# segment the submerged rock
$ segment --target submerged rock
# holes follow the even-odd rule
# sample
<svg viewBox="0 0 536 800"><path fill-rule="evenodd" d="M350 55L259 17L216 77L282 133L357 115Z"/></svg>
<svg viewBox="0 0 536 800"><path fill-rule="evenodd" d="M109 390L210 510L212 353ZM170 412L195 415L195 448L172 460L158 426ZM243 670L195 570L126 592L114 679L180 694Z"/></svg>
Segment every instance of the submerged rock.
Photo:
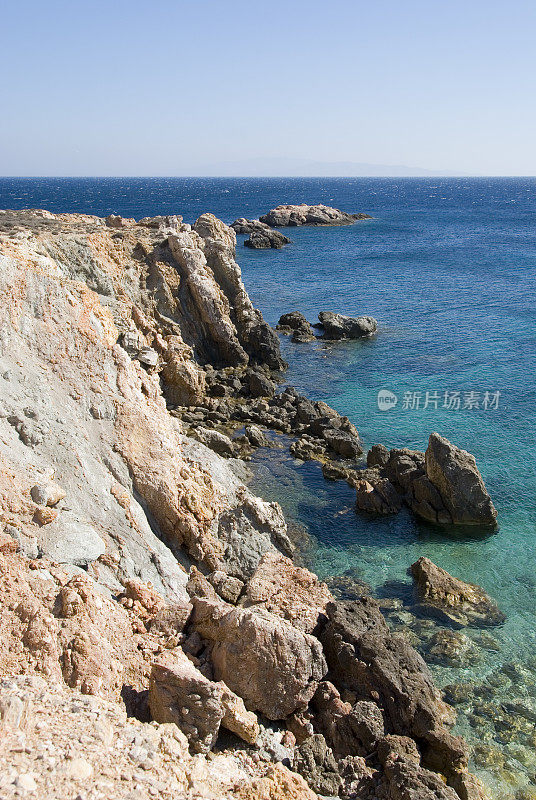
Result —
<svg viewBox="0 0 536 800"><path fill-rule="evenodd" d="M261 222L273 227L280 227L308 225L312 226L347 225L352 224L358 219L371 219L367 214L351 214L321 204L315 205L299 204L301 205L282 205L278 206L259 218Z"/></svg>
<svg viewBox="0 0 536 800"><path fill-rule="evenodd" d="M425 610L460 626L473 625L498 625L505 621L505 616L498 608L481 587L457 579L425 557L422 557L410 567L421 606Z"/></svg>
<svg viewBox="0 0 536 800"><path fill-rule="evenodd" d="M320 312L318 316L323 333L322 335L324 339L334 340L349 339L369 338L377 332L377 321L373 318L369 316L363 316L355 318L346 316L332 312Z"/></svg>

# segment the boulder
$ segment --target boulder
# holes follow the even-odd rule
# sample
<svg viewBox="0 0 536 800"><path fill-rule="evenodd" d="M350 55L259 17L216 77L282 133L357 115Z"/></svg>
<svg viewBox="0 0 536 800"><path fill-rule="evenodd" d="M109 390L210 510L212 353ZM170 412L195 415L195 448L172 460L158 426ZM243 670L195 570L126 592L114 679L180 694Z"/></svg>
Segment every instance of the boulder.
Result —
<svg viewBox="0 0 536 800"><path fill-rule="evenodd" d="M313 720L315 729L320 731L338 759L353 755L367 756L376 748L377 742L385 735L384 722L381 710L376 704L370 701L357 701L353 706L348 702L343 702L338 691L333 684L328 681L321 681L311 703L311 708L314 714Z"/></svg>
<svg viewBox="0 0 536 800"><path fill-rule="evenodd" d="M329 669L329 677L338 687L350 690L358 700L373 700L382 711L386 723L393 732L413 737L421 742L430 768L450 771L455 768L466 768L467 754L462 740L451 735L445 726L454 722L454 711L443 702L427 666L421 657L408 643L405 637L390 633L376 601L368 596L357 600L328 603L326 610L328 621L317 634L323 646Z"/></svg>
<svg viewBox="0 0 536 800"><path fill-rule="evenodd" d="M160 723L175 723L187 737L192 751L203 753L209 752L215 744L224 714L222 699L223 692L221 686L209 680L200 672L179 648L155 662L152 667L149 688L149 706L153 719Z"/></svg>
<svg viewBox="0 0 536 800"><path fill-rule="evenodd" d="M423 768L420 764L420 757L415 743L409 738L398 736L387 736L380 744L378 751L378 756L383 768L383 774L376 789L375 797L379 800L432 800L460 800L455 790L445 784L440 775Z"/></svg>
<svg viewBox="0 0 536 800"><path fill-rule="evenodd" d="M374 318L367 316L363 316L355 318L346 316L331 312L320 312L318 316L323 333L321 338L332 340L369 338L377 332L377 323Z"/></svg>
<svg viewBox="0 0 536 800"><path fill-rule="evenodd" d="M431 433L425 456L426 475L439 492L444 505L454 524L494 526L496 524L497 512L486 489L481 475L477 468L474 456L452 444L437 433Z"/></svg>
<svg viewBox="0 0 536 800"><path fill-rule="evenodd" d="M255 425L245 426L245 435L253 447L265 447L270 445L270 441L264 433L261 428Z"/></svg>
<svg viewBox="0 0 536 800"><path fill-rule="evenodd" d="M276 387L275 383L268 378L263 372L255 370L250 370L247 375L249 388L250 392L253 397L272 397L275 393Z"/></svg>
<svg viewBox="0 0 536 800"><path fill-rule="evenodd" d="M312 633L317 626L320 616L324 614L326 605L332 598L327 586L308 570L295 565L290 559L281 554L268 552L261 559L254 574L248 583L241 604L246 608L263 608L267 611L289 621L293 626L307 633Z"/></svg>
<svg viewBox="0 0 536 800"><path fill-rule="evenodd" d="M67 564L72 564L83 567L96 560L104 554L106 547L104 541L92 525L68 511L63 511L58 517L43 529L43 533L39 538L39 546L43 555L58 563Z"/></svg>
<svg viewBox="0 0 536 800"><path fill-rule="evenodd" d="M220 682L222 693L222 702L223 710L222 725L248 744L255 744L260 732L260 728L255 714L247 710L242 699L228 689L225 683Z"/></svg>
<svg viewBox="0 0 536 800"><path fill-rule="evenodd" d="M311 635L301 632L279 617L262 610L237 608L221 601L193 598L194 609L192 619L193 629L212 645L211 658L215 677L225 682L231 690L243 698L250 709L259 711L272 720L284 719L295 711L306 707L326 671L326 665L319 641Z"/></svg>
<svg viewBox="0 0 536 800"><path fill-rule="evenodd" d="M341 778L338 771L337 763L331 750L327 745L324 737L320 734L315 734L303 742L295 751L293 762L293 769L303 776L312 790L324 796L337 796L341 785Z"/></svg>
<svg viewBox="0 0 536 800"><path fill-rule="evenodd" d="M301 342L312 341L316 338L312 327L305 317L301 312L295 311L281 315L275 329L287 334L292 334L293 341L299 341Z"/></svg>
<svg viewBox="0 0 536 800"><path fill-rule="evenodd" d="M505 621L505 616L498 608L481 587L457 579L425 557L421 557L410 568L421 608L425 611L441 618L458 626L475 625L498 625Z"/></svg>
<svg viewBox="0 0 536 800"><path fill-rule="evenodd" d="M52 507L57 505L61 500L65 498L66 493L60 485L53 482L41 483L33 486L30 493L33 501L38 505Z"/></svg>
<svg viewBox="0 0 536 800"><path fill-rule="evenodd" d="M254 363L265 364L272 370L282 370L287 369L288 365L281 356L280 344L277 335L269 325L265 321L260 321L248 326L244 326L241 332L242 340L247 351Z"/></svg>
<svg viewBox="0 0 536 800"><path fill-rule="evenodd" d="M290 239L259 220L250 220L243 218L239 218L229 226L238 234L249 234L249 239L244 240L244 245L253 249L280 249L286 244L290 243Z"/></svg>
<svg viewBox="0 0 536 800"><path fill-rule="evenodd" d="M487 492L473 456L457 447L436 433L431 433L426 453L405 448L388 450L380 445L375 445L367 455L367 474L362 476L374 487L383 486L387 488L393 500L397 504L389 486L381 482L386 478L400 495L400 505L403 501L418 516L433 523L443 525L466 525L488 527L495 527L497 513ZM368 506L368 498L364 497L367 487L361 487L362 506ZM371 498L376 506L376 498Z"/></svg>
<svg viewBox="0 0 536 800"><path fill-rule="evenodd" d="M149 688L149 707L153 719L160 723L175 723L187 737L192 752L205 753L212 749L217 739L221 724L251 745L255 742L259 733L259 727L255 715L247 711L242 700L238 697L224 684L211 681L200 672L181 649L177 648L161 657L152 665Z"/></svg>
<svg viewBox="0 0 536 800"><path fill-rule="evenodd" d="M402 507L402 498L388 479L380 477L378 473L373 470L364 470L349 477L349 482L356 487L356 508L361 511L378 514L390 514L399 512Z"/></svg>
<svg viewBox="0 0 536 800"><path fill-rule="evenodd" d="M195 430L196 437L204 444L212 450L220 455L225 456L232 457L236 455L236 451L235 446L231 439L226 435L215 430L201 427L197 427Z"/></svg>
<svg viewBox="0 0 536 800"><path fill-rule="evenodd" d="M363 214L351 214L321 204L315 205L301 204L297 205L282 205L278 206L259 218L261 222L273 227L280 227L308 225L312 226L347 225L352 224L358 219L370 218Z"/></svg>

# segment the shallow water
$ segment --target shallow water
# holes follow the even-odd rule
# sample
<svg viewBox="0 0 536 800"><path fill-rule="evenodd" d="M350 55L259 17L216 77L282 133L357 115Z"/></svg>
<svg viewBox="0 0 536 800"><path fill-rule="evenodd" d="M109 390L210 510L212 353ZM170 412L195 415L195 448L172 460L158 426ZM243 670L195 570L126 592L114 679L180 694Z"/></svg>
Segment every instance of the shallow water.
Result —
<svg viewBox="0 0 536 800"><path fill-rule="evenodd" d="M343 209L371 213L375 218L349 227L289 229L293 244L280 251L250 251L239 236L238 258L248 292L272 325L285 311L301 310L313 321L320 310L376 316L380 327L376 339L360 343L294 345L284 336L281 341L290 368L284 379L316 399L323 399L354 421L367 448L375 442L425 449L429 433L434 429L474 454L499 513L499 529L494 533L441 530L415 521L409 513L373 521L353 513L353 493L345 484L325 482L317 464L299 464L279 451L258 451L255 484L264 494L281 502L289 518L304 524L314 538L313 566L322 577L348 572L368 582L379 596L391 593L409 600L407 567L423 554L455 575L485 587L508 617L502 627L489 630L498 644L482 648L478 631L465 631L477 642L479 661L466 667L432 667L441 685L472 681L496 708L480 708L478 695L459 703L460 729L478 746L498 747L507 762L485 767L497 757L478 753L476 766L498 796L513 796L519 784L536 783L536 741L530 738L531 710L535 705L536 543L536 391L534 381L536 369L536 179L216 179L0 180L0 207L45 207L51 210L139 216L179 212L188 221L209 210L229 222L239 216L255 217L281 202L325 202ZM399 397L396 407L387 413L377 409L378 390L389 389ZM523 700L524 716L510 709L505 722L498 719L513 696ZM445 392L460 392L461 408L449 410L443 407ZM498 408L483 408L485 393L498 401ZM517 661L515 682L502 669Z"/></svg>

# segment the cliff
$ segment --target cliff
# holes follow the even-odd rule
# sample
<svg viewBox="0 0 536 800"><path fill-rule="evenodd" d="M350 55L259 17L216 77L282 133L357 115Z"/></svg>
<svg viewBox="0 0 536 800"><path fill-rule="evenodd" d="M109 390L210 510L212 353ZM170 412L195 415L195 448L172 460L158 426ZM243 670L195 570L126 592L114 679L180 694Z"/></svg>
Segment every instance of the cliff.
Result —
<svg viewBox="0 0 536 800"><path fill-rule="evenodd" d="M290 559L293 549L280 507L252 495L244 482L245 467L232 448L225 459L213 450L237 445L213 427L239 417L244 397L260 397L265 415L282 361L277 337L248 299L235 258L235 233L209 213L189 227L178 216L131 220L29 211L0 213L0 595L3 611L0 627L1 796L73 797L79 780L110 797L144 796L313 798L313 791L351 797L401 797L476 798L481 790L468 772L465 744L449 733L453 712L442 701L422 660L406 642L391 635L374 600L363 598L353 604L335 603L325 585ZM334 411L289 391L281 400L295 426L310 425L325 451L359 453L357 431ZM232 382L240 397L229 397ZM247 446L259 435L250 431Z"/></svg>

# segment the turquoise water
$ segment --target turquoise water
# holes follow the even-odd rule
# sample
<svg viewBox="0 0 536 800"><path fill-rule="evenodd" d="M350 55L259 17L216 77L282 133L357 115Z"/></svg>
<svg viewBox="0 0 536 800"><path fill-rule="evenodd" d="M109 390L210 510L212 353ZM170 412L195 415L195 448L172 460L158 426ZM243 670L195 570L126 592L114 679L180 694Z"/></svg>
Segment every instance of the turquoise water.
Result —
<svg viewBox="0 0 536 800"><path fill-rule="evenodd" d="M265 494L281 502L289 518L306 526L316 544L309 554L313 566L322 577L346 572L368 582L379 597L389 595L410 603L408 566L423 554L453 574L484 586L507 616L504 625L489 631L494 640L483 648L480 631L465 631L478 646L478 661L467 666L432 666L441 685L472 681L494 698L496 709L475 722L475 699L460 704L460 727L471 741L501 750L501 766L489 767L482 756L475 766L498 796L513 797L518 784L536 783L536 740L521 726L505 733L495 718L514 697L536 712L536 665L534 658L536 615L536 387L536 179L199 179L17 180L0 178L0 207L46 207L51 210L139 216L177 212L190 221L204 211L212 211L228 222L239 216L257 216L280 202L324 202L346 210L371 213L375 218L347 228L289 229L293 244L280 251L250 251L239 236L238 257L249 294L272 325L284 311L301 310L313 321L320 310L373 315L380 324L377 338L363 343L317 343L294 345L284 336L281 343L290 367L284 379L314 398L325 400L356 423L366 447L376 443L425 449L429 433L435 430L474 454L500 516L496 533L441 530L415 521L409 513L373 520L355 515L352 492L345 484L325 482L316 464L301 465L280 451L259 451L255 484ZM448 410L442 407L444 392L477 393L480 407ZM379 389L391 389L399 398L394 411L380 412L376 400ZM421 407L413 410L404 407L405 393L420 393ZM485 392L498 399L498 408L482 408ZM422 409L427 392L439 400ZM509 663L517 662L515 681Z"/></svg>

